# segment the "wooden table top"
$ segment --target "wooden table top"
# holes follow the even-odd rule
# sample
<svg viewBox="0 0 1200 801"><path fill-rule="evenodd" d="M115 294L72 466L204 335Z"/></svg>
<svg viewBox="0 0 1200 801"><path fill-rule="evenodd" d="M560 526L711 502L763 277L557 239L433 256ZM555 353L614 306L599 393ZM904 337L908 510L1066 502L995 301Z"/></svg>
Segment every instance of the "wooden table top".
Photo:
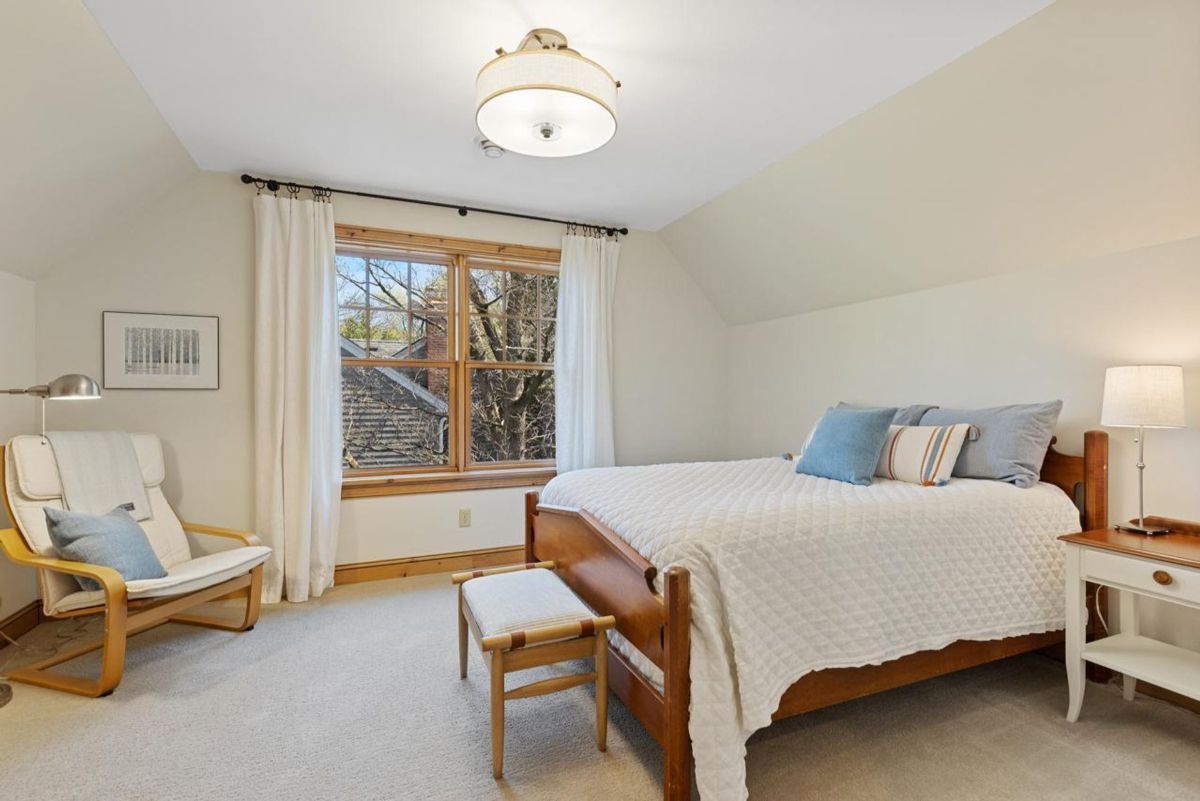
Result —
<svg viewBox="0 0 1200 801"><path fill-rule="evenodd" d="M1058 539L1071 543L1194 568L1200 569L1200 523L1157 517L1146 517L1147 524L1171 528L1171 533L1160 535L1144 535L1136 532L1120 531L1112 528L1092 530L1074 534L1063 535Z"/></svg>

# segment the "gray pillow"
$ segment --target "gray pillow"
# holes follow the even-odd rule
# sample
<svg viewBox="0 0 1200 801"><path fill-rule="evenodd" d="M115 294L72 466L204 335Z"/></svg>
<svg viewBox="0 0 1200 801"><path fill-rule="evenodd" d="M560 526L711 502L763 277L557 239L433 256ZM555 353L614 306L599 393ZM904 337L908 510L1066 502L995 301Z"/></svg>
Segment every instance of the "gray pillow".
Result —
<svg viewBox="0 0 1200 801"><path fill-rule="evenodd" d="M62 559L115 568L127 581L161 578L167 575L142 528L127 511L119 507L104 515L95 515L44 507L49 537ZM102 589L101 585L91 578L76 575L76 579L83 590L93 591Z"/></svg>
<svg viewBox="0 0 1200 801"><path fill-rule="evenodd" d="M920 424L926 426L968 423L976 427L979 433L977 439L965 441L952 473L953 476L1001 480L1025 488L1038 482L1041 467L1062 407L1062 400L1036 404L1020 404L973 410L934 409L925 413Z"/></svg>
<svg viewBox="0 0 1200 801"><path fill-rule="evenodd" d="M891 425L910 426L919 425L923 415L927 412L938 407L933 405L923 404L916 404L896 409ZM879 406L869 406L840 401L835 408L862 409L869 409L886 408Z"/></svg>

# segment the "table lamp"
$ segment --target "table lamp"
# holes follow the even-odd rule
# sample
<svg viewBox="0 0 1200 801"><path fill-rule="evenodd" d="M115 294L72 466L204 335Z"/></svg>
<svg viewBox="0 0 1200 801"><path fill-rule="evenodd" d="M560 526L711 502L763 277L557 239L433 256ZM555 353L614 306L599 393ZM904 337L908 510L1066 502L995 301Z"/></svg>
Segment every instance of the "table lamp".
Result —
<svg viewBox="0 0 1200 801"><path fill-rule="evenodd" d="M1185 428L1185 415L1182 367L1177 365L1133 365L1107 368L1100 424L1107 427L1137 427L1138 460L1136 465L1138 472L1138 519L1136 524L1116 525L1117 529L1151 535L1167 533L1170 529L1145 525L1143 476L1145 467L1144 458L1145 428Z"/></svg>

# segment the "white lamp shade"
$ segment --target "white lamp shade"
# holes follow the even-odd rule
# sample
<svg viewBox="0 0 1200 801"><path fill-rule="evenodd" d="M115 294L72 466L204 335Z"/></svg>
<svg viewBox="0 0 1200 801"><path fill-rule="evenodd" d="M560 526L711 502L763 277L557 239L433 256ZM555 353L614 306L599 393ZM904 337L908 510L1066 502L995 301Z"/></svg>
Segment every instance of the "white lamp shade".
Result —
<svg viewBox="0 0 1200 801"><path fill-rule="evenodd" d="M477 124L483 136L507 150L526 155L546 157L563 157L577 155L597 149L609 141L617 131L616 106L617 83L602 66L570 50L562 49L520 50L502 55L485 65L477 77Z"/></svg>
<svg viewBox="0 0 1200 801"><path fill-rule="evenodd" d="M1132 365L1107 368L1106 374L1101 421L1103 426L1118 427L1179 428L1186 426L1182 367L1177 365Z"/></svg>

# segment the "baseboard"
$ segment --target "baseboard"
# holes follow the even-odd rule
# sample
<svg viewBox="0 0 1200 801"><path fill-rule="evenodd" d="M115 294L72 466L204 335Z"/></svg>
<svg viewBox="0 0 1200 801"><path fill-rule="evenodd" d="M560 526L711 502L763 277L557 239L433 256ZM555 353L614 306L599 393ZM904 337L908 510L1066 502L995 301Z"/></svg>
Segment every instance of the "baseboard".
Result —
<svg viewBox="0 0 1200 801"><path fill-rule="evenodd" d="M0 632L13 639L17 639L31 631L42 622L42 605L40 599L28 604L0 622ZM6 648L9 644L7 639L0 637L0 649Z"/></svg>
<svg viewBox="0 0 1200 801"><path fill-rule="evenodd" d="M517 545L498 548L482 549L340 565L335 567L335 585L342 585L370 581L513 564L524 561L524 546Z"/></svg>

